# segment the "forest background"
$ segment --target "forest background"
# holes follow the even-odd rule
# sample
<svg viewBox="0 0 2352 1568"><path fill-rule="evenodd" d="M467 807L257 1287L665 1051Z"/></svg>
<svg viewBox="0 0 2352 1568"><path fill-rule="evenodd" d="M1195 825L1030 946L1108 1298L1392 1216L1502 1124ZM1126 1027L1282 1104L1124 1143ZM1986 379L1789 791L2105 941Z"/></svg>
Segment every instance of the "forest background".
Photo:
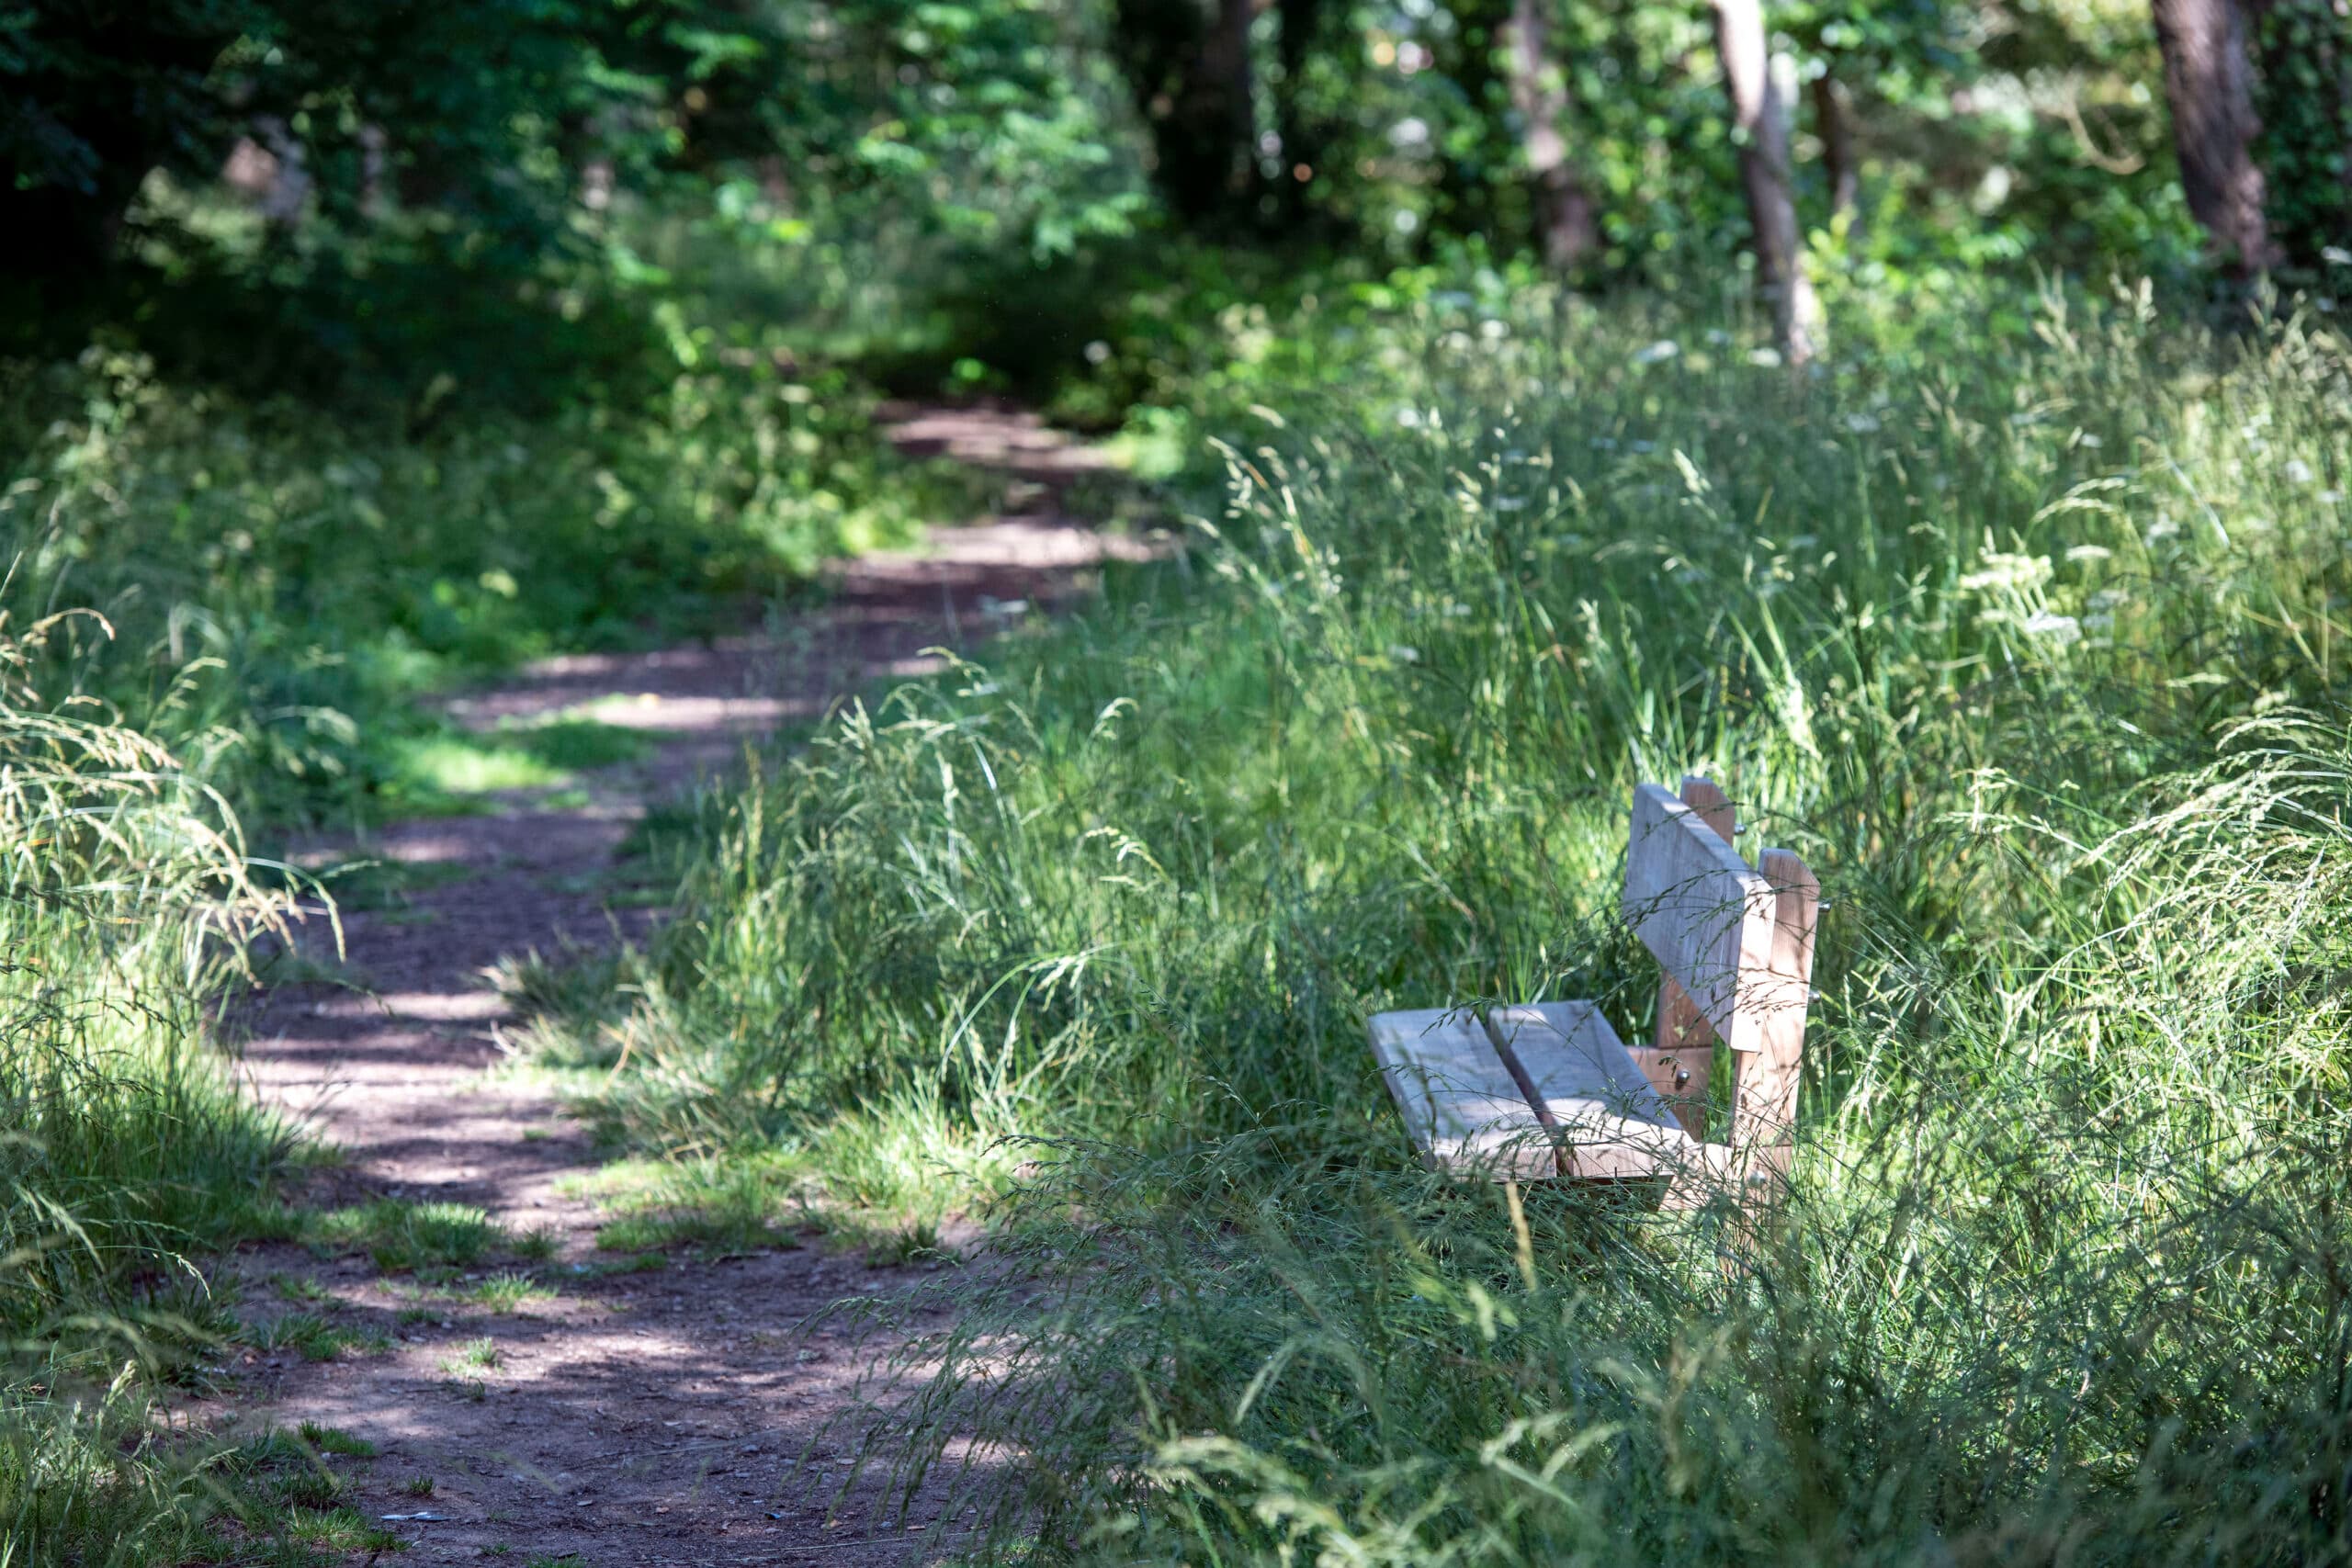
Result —
<svg viewBox="0 0 2352 1568"><path fill-rule="evenodd" d="M2352 1516L2352 1279L2346 1254L2344 613L2352 586L2352 400L2336 301L2352 270L2352 22L2333 0L1373 4L1302 0L795 4L795 0L35 0L0 11L0 515L11 562L0 596L0 1170L6 1170L0 1526L29 1562L369 1549L300 1439L209 1452L154 1420L241 1329L203 1261L241 1239L320 1234L283 1195L308 1152L219 1073L214 1002L303 888L273 857L290 831L468 807L488 787L558 778L582 734L461 735L415 699L539 657L734 630L820 569L972 503L971 478L895 455L876 424L886 397L1012 397L1106 438L1150 488L1099 502L1193 524L1177 561L1113 575L1101 606L818 729L662 830L677 918L649 947L530 978L538 1050L618 1145L670 1166L661 1206L763 1225L788 1196L930 1247L946 1213L981 1213L1063 1304L978 1299L898 1451L986 1427L1039 1459L997 1515L1005 1551L1167 1561L1529 1562L2342 1560ZM1377 1006L1596 994L1635 1037L1655 977L1604 918L1629 784L1713 770L1830 890L1795 1195L1770 1252L1727 1276L1715 1231L1563 1201L1464 1202L1414 1172L1363 1063L1362 1016Z"/></svg>

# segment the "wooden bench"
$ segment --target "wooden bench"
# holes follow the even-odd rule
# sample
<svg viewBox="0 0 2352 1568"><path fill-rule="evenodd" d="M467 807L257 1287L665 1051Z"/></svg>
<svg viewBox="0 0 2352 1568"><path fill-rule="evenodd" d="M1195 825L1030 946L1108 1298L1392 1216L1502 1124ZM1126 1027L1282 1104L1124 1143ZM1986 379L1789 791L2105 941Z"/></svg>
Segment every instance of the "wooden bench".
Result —
<svg viewBox="0 0 2352 1568"><path fill-rule="evenodd" d="M1382 1013L1369 1021L1372 1047L1424 1163L1440 1171L1498 1180L1663 1181L1667 1201L1691 1204L1726 1189L1770 1193L1787 1174L1818 908L1818 882L1792 852L1766 849L1753 867L1734 850L1734 807L1709 780L1686 776L1679 799L1657 784L1640 784L1633 796L1623 913L1663 968L1656 1035L1647 1049L1629 1050L1592 1002L1570 1001L1497 1008L1481 1018L1442 1009ZM1708 1143L1708 1086L1718 1044L1733 1052L1734 1086L1724 1139Z"/></svg>

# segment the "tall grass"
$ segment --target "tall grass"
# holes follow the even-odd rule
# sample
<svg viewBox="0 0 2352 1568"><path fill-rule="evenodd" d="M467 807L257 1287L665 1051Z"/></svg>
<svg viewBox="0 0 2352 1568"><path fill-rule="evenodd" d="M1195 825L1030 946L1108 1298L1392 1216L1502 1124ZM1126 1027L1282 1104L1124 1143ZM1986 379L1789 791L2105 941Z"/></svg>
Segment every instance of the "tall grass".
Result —
<svg viewBox="0 0 2352 1568"><path fill-rule="evenodd" d="M286 898L255 886L231 813L168 750L85 694L40 677L64 668L91 669L109 628L86 613L25 616L14 593L0 626L0 1562L110 1563L169 1562L199 1540L209 1495L161 1423L156 1393L193 1376L227 1325L194 1261L221 1246L273 1228L271 1185L293 1148L292 1134L237 1092L209 1042L205 1007L240 964L248 936L286 918Z"/></svg>
<svg viewBox="0 0 2352 1568"><path fill-rule="evenodd" d="M2347 1518L2345 1016L2352 735L2342 697L2352 402L2341 335L2296 316L2218 339L2163 320L2145 292L2030 300L2030 333L1963 332L2015 301L1968 301L1941 331L1850 321L1840 365L1795 379L1702 321L1578 315L1472 288L1302 337L1285 378L1220 417L1228 484L1186 563L1115 582L1100 608L1033 644L847 714L746 790L707 802L676 921L579 1052L620 1066L604 1109L654 1145L751 1151L847 1201L922 1213L1002 1199L1002 1247L1035 1264L972 1314L909 1422L918 1456L975 1436L1018 1458L1001 1518L1057 1551L1129 1562L2313 1561L2343 1555ZM1590 995L1630 1039L1646 1030L1656 972L1613 916L1628 786L1690 769L1726 782L1760 838L1804 852L1828 889L1792 1205L1765 1242L1575 1190L1453 1191L1415 1170L1361 1038L1377 1008Z"/></svg>

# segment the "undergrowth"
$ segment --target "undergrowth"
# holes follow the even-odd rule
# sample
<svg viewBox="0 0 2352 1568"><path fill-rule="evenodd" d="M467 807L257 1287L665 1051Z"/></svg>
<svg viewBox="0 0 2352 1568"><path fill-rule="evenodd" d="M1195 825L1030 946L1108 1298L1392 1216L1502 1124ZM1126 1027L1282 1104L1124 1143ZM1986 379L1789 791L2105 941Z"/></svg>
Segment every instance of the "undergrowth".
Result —
<svg viewBox="0 0 2352 1568"><path fill-rule="evenodd" d="M206 1032L211 1002L243 974L247 939L285 925L290 899L254 882L232 812L170 750L52 674L107 658L105 626L90 615L29 613L17 581L0 595L0 1561L99 1565L169 1562L211 1551L220 1524L250 1540L297 1540L303 1527L210 1438L175 1425L172 1395L205 1385L225 1347L243 1333L200 1265L236 1241L289 1233L277 1179L299 1152L293 1133L234 1089Z"/></svg>
<svg viewBox="0 0 2352 1568"><path fill-rule="evenodd" d="M1952 332L1848 321L1838 364L1795 378L1702 321L1566 308L1472 282L1333 329L1292 322L1298 371L1216 411L1227 484L1182 563L1113 581L1103 603L1043 639L854 707L747 786L706 800L672 926L541 1034L548 1055L608 1073L595 1109L649 1149L786 1172L830 1201L919 1220L992 1203L1003 1270L895 1435L914 1457L1019 1452L1018 1485L975 1463L1002 1529L1057 1555L1123 1562L2312 1562L2342 1558L2352 1525L2344 1100L2352 729L2343 700L2352 400L2340 334L2291 314L2216 338L2162 319L2145 292L1952 302ZM1629 786L1689 770L1726 782L1758 838L1803 852L1827 891L1792 1200L1769 1237L1584 1192L1450 1190L1415 1168L1363 1042L1376 1009L1591 996L1635 1039L1657 976L1614 916ZM1959 332L2008 311L2030 333Z"/></svg>
<svg viewBox="0 0 2352 1568"><path fill-rule="evenodd" d="M514 412L474 399L447 376L413 402L304 403L173 381L141 352L96 346L72 364L0 363L0 546L7 551L14 603L42 610L87 605L106 615L128 657L62 664L46 674L104 697L256 819L349 821L458 807L486 789L539 786L626 754L633 738L577 715L540 727L468 735L413 699L551 653L649 645L738 628L759 603L799 590L826 558L909 537L917 518L976 506L975 485L945 468L899 460L874 426L874 396L839 370L789 374L747 355L723 362L693 349L601 397L582 391L554 411Z"/></svg>

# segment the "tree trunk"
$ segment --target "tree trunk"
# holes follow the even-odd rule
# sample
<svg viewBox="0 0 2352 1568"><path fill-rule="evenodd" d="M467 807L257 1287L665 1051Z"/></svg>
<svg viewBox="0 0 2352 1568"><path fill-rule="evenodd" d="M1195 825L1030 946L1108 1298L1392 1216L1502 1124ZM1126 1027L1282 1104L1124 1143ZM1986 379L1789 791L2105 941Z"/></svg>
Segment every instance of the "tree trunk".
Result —
<svg viewBox="0 0 2352 1568"><path fill-rule="evenodd" d="M2280 260L2267 233L2264 177L2251 150L2261 127L2253 107L2245 20L2237 0L2153 0L2152 6L2184 194L2224 269L2241 277L2268 269Z"/></svg>
<svg viewBox="0 0 2352 1568"><path fill-rule="evenodd" d="M1716 39L1724 71L1758 267L1759 293L1772 312L1777 341L1789 364L1801 365L1815 357L1824 345L1825 329L1818 300L1803 268L1791 182L1789 100L1793 84L1770 61L1760 0L1712 0Z"/></svg>
<svg viewBox="0 0 2352 1568"><path fill-rule="evenodd" d="M1307 183L1323 173L1320 164L1322 149L1319 130L1308 118L1303 104L1304 79L1319 28L1323 0L1277 0L1279 25L1278 61L1282 76L1276 99L1276 130L1282 143L1282 174L1277 182L1284 209L1294 222L1303 220L1307 211Z"/></svg>
<svg viewBox="0 0 2352 1568"><path fill-rule="evenodd" d="M1823 165L1830 191L1831 220L1853 214L1858 207L1859 175L1853 143L1851 94L1832 72L1825 71L1812 85L1816 131L1823 145Z"/></svg>
<svg viewBox="0 0 2352 1568"><path fill-rule="evenodd" d="M1117 0L1113 39L1152 135L1153 175L1178 215L1192 222L1249 216L1258 191L1250 31L1253 15L1253 0Z"/></svg>
<svg viewBox="0 0 2352 1568"><path fill-rule="evenodd" d="M1561 125L1571 105L1563 74L1549 57L1545 0L1514 0L1506 28L1510 96L1519 119L1536 239L1546 265L1559 271L1570 268L1598 247L1597 211L1589 190L1568 156Z"/></svg>
<svg viewBox="0 0 2352 1568"><path fill-rule="evenodd" d="M1238 196L1256 186L1257 154L1254 133L1253 76L1250 38L1255 7L1251 0L1218 0L1201 51L1200 67L1194 81L1203 135L1219 146L1227 196Z"/></svg>

